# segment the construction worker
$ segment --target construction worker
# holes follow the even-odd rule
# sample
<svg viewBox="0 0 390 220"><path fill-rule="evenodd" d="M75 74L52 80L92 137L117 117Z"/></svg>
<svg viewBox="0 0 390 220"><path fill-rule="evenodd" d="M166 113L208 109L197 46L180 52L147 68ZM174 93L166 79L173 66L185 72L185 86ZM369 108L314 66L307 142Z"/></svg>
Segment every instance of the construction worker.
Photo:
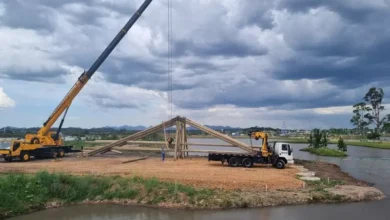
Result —
<svg viewBox="0 0 390 220"><path fill-rule="evenodd" d="M165 153L164 146L162 146L161 149L161 153L162 161L166 160L165 159Z"/></svg>

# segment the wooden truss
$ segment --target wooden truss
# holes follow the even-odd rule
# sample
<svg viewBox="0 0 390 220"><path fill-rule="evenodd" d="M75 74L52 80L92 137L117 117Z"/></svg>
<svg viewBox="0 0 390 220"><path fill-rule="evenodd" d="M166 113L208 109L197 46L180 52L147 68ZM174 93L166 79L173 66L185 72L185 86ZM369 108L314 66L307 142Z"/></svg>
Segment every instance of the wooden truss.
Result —
<svg viewBox="0 0 390 220"><path fill-rule="evenodd" d="M203 150L189 150L188 145L207 146L232 147L238 147L249 153L255 153L255 151L252 147L233 138L229 136L209 128L184 117L177 116L177 117L171 119L153 127L149 128L108 144L96 150L89 152L87 156L91 156L99 154L103 154L113 150L114 147L122 146L128 144L154 144L165 145L168 151L174 151L174 158L175 160L180 157L183 158L188 155L188 152L210 152ZM188 143L186 129L187 125L191 126L226 142L230 144L204 144ZM165 142L157 141L136 141L151 134L164 130L171 127L176 125L176 134L173 143L168 144L167 139ZM169 149L168 145L169 146L174 146L174 149ZM138 148L139 151L143 149ZM153 148L151 149L158 150Z"/></svg>

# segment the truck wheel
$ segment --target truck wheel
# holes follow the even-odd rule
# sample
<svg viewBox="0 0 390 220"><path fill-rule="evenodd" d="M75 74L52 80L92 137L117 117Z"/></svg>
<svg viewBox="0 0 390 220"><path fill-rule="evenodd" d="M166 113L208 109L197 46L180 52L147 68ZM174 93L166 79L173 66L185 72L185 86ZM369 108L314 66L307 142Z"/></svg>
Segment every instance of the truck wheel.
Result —
<svg viewBox="0 0 390 220"><path fill-rule="evenodd" d="M244 167L249 168L253 166L253 161L249 158L245 158L242 163Z"/></svg>
<svg viewBox="0 0 390 220"><path fill-rule="evenodd" d="M57 155L57 157L64 157L65 156L65 152L64 149L59 149Z"/></svg>
<svg viewBox="0 0 390 220"><path fill-rule="evenodd" d="M231 167L235 167L239 166L239 159L236 157L231 157L229 160L229 164Z"/></svg>
<svg viewBox="0 0 390 220"><path fill-rule="evenodd" d="M4 160L7 162L12 162L13 159L12 156L7 155L3 155Z"/></svg>
<svg viewBox="0 0 390 220"><path fill-rule="evenodd" d="M20 155L20 159L25 162L30 160L30 156L28 152L22 152Z"/></svg>
<svg viewBox="0 0 390 220"><path fill-rule="evenodd" d="M284 161L282 160L278 160L276 164L276 168L279 169L283 169L285 165Z"/></svg>
<svg viewBox="0 0 390 220"><path fill-rule="evenodd" d="M54 149L52 149L51 152L51 157L56 158L57 158L57 156L58 152Z"/></svg>

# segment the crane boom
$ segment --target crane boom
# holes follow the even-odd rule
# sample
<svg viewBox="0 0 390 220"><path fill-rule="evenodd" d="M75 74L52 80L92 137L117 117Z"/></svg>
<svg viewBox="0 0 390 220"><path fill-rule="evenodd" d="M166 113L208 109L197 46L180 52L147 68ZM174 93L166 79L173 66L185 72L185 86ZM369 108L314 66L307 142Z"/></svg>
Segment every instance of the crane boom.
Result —
<svg viewBox="0 0 390 220"><path fill-rule="evenodd" d="M116 36L99 57L93 64L88 71L82 73L75 84L45 122L38 132L38 136L45 136L53 125L58 119L65 110L69 108L73 100L79 93L88 81L114 49L122 39L152 1L153 0L145 0L138 10L134 14L126 24L119 32Z"/></svg>

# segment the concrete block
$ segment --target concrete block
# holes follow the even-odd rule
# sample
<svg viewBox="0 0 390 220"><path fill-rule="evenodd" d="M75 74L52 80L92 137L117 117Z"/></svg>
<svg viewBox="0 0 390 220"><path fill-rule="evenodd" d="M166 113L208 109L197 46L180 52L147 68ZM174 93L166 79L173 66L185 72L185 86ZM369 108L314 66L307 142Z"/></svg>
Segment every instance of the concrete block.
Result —
<svg viewBox="0 0 390 220"><path fill-rule="evenodd" d="M305 168L298 168L299 171L304 172L308 172L309 170Z"/></svg>
<svg viewBox="0 0 390 220"><path fill-rule="evenodd" d="M315 176L315 172L310 171L308 172L301 172L296 174L296 175L304 177L314 177Z"/></svg>
<svg viewBox="0 0 390 220"><path fill-rule="evenodd" d="M319 181L322 180L318 177L300 177L299 179L307 181Z"/></svg>

